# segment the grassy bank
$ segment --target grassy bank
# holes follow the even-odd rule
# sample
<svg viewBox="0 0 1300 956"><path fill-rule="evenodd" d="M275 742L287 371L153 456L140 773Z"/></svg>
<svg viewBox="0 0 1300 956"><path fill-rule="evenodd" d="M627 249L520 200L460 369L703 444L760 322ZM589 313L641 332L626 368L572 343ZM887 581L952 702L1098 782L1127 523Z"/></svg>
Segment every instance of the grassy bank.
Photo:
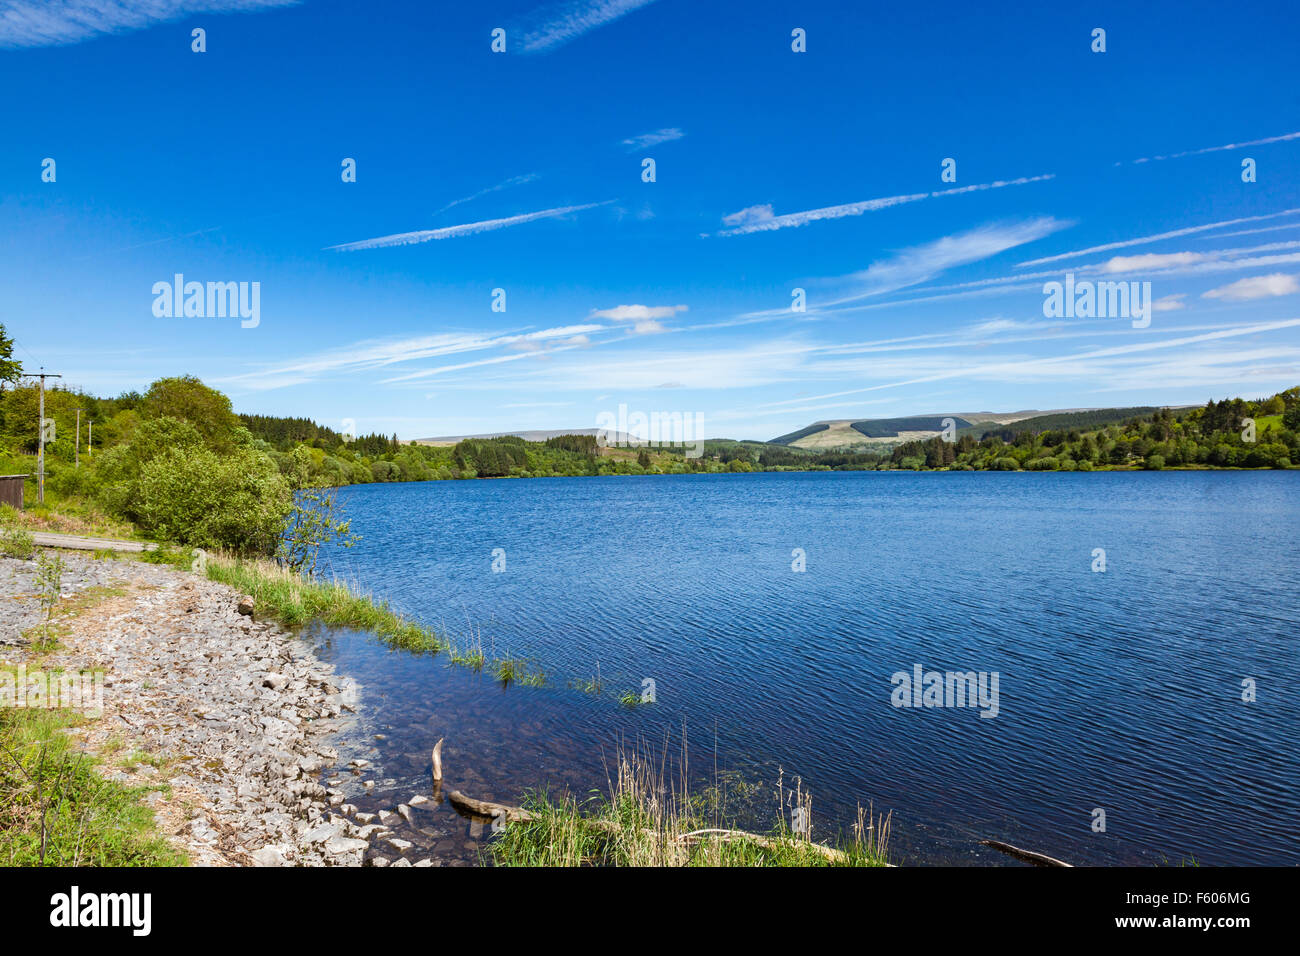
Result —
<svg viewBox="0 0 1300 956"><path fill-rule="evenodd" d="M720 825L726 811L722 788L715 786L699 797L674 789L650 759L620 757L618 778L608 798L598 798L581 807L572 799L532 795L524 805L532 819L507 824L488 847L492 862L500 866L580 867L585 866L672 867L888 867L889 817L874 818L861 808L851 835L836 848L811 842L811 798L800 790L787 791L778 783L777 794L781 822L767 835L736 830ZM793 819L806 820L810 829L797 834L785 822L789 808Z"/></svg>
<svg viewBox="0 0 1300 956"><path fill-rule="evenodd" d="M100 758L76 751L67 733L85 719L67 710L4 708L0 710L0 864L11 866L173 866L185 864L185 856L155 831L153 813L139 799L149 788L130 788L103 777L97 768Z"/></svg>
<svg viewBox="0 0 1300 956"><path fill-rule="evenodd" d="M296 628L315 621L331 626L372 632L391 647L417 653L435 654L446 651L449 662L478 671L486 670L504 683L538 687L546 683L546 676L518 657L490 657L483 649L481 639L457 641L440 634L393 611L386 602L360 593L339 580L309 579L268 560L240 559L209 555L206 560L206 576L254 597L258 615L269 617L286 626Z"/></svg>

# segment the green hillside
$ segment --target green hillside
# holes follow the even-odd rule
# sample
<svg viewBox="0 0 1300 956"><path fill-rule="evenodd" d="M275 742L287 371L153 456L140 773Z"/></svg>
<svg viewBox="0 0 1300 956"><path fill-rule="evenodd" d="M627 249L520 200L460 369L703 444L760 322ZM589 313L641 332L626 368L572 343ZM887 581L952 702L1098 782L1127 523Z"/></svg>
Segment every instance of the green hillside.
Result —
<svg viewBox="0 0 1300 956"><path fill-rule="evenodd" d="M817 423L805 427L794 432L772 439L770 443L780 445L789 445L798 440L813 434L825 431L830 427L825 423Z"/></svg>
<svg viewBox="0 0 1300 956"><path fill-rule="evenodd" d="M919 416L902 418L866 420L853 422L851 427L868 438L882 438L897 437L901 431L942 431L945 427L945 421L951 418L958 429L970 427L971 423L964 419L951 416Z"/></svg>

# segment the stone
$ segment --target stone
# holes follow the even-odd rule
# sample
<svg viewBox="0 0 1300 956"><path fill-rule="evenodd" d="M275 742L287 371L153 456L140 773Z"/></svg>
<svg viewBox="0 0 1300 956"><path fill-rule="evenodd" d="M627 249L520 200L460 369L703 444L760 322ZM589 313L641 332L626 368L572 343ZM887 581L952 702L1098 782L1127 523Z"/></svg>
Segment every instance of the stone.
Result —
<svg viewBox="0 0 1300 956"><path fill-rule="evenodd" d="M268 846L255 851L250 854L258 867L276 867L286 865L287 861L282 851L276 847Z"/></svg>
<svg viewBox="0 0 1300 956"><path fill-rule="evenodd" d="M325 844L326 852L333 855L364 851L369 847L369 843L364 840L341 837L335 837Z"/></svg>

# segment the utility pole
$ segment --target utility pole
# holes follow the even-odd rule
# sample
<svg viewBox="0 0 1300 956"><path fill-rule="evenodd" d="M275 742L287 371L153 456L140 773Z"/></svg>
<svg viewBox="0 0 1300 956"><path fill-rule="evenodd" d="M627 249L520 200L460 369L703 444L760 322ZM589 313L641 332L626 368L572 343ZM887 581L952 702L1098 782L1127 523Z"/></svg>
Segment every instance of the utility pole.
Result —
<svg viewBox="0 0 1300 956"><path fill-rule="evenodd" d="M23 377L37 378L40 382L39 395L39 412L38 433L39 437L38 456L38 503L44 505L45 470L44 465L45 430L44 400L45 378L59 378L63 376L50 373L45 373L42 365L40 373L23 373Z"/></svg>
<svg viewBox="0 0 1300 956"><path fill-rule="evenodd" d="M76 423L76 433L74 459L74 467L79 468L79 452L80 424L81 410L79 407L76 411L77 416Z"/></svg>

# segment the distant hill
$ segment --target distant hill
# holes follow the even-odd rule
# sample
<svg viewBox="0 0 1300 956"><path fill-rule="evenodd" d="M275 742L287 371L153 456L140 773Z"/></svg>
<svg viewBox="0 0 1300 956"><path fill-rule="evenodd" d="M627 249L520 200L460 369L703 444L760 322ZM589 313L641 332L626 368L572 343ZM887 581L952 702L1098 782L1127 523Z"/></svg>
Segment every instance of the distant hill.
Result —
<svg viewBox="0 0 1300 956"><path fill-rule="evenodd" d="M965 419L954 416L927 416L860 421L852 423L852 428L869 438L897 438L901 432L941 432L945 426L945 419L952 419L955 428L968 428L972 424Z"/></svg>
<svg viewBox="0 0 1300 956"><path fill-rule="evenodd" d="M595 435L601 430L594 428L578 428L570 429L502 431L455 436L448 436L419 439L415 440L416 444L434 446L452 446L465 439L487 439L511 436L518 437L530 442L545 442L547 439L563 435ZM615 442L615 432L608 435L611 444ZM625 441L628 436L620 433L617 437Z"/></svg>
<svg viewBox="0 0 1300 956"><path fill-rule="evenodd" d="M1031 409L1012 412L959 412L878 419L846 419L821 421L773 439L771 443L791 448L820 451L897 445L903 442L929 439L941 433L944 419L953 418L959 434L971 434L978 438L987 433L1009 433L1029 431L1035 434L1050 430L1090 429L1152 414L1157 407L1142 406L1109 408L1072 408L1048 410Z"/></svg>
<svg viewBox="0 0 1300 956"><path fill-rule="evenodd" d="M829 424L825 423L817 423L771 440L771 444L787 445L791 445L797 441L810 435L829 429Z"/></svg>
<svg viewBox="0 0 1300 956"><path fill-rule="evenodd" d="M1095 409L1049 413L994 427L987 421L971 427L971 432L994 431L1009 429L1015 432L1027 431L1036 434L1050 430L1087 430L1121 422L1136 417L1146 417L1157 411L1156 407L1143 406L1117 408Z"/></svg>

